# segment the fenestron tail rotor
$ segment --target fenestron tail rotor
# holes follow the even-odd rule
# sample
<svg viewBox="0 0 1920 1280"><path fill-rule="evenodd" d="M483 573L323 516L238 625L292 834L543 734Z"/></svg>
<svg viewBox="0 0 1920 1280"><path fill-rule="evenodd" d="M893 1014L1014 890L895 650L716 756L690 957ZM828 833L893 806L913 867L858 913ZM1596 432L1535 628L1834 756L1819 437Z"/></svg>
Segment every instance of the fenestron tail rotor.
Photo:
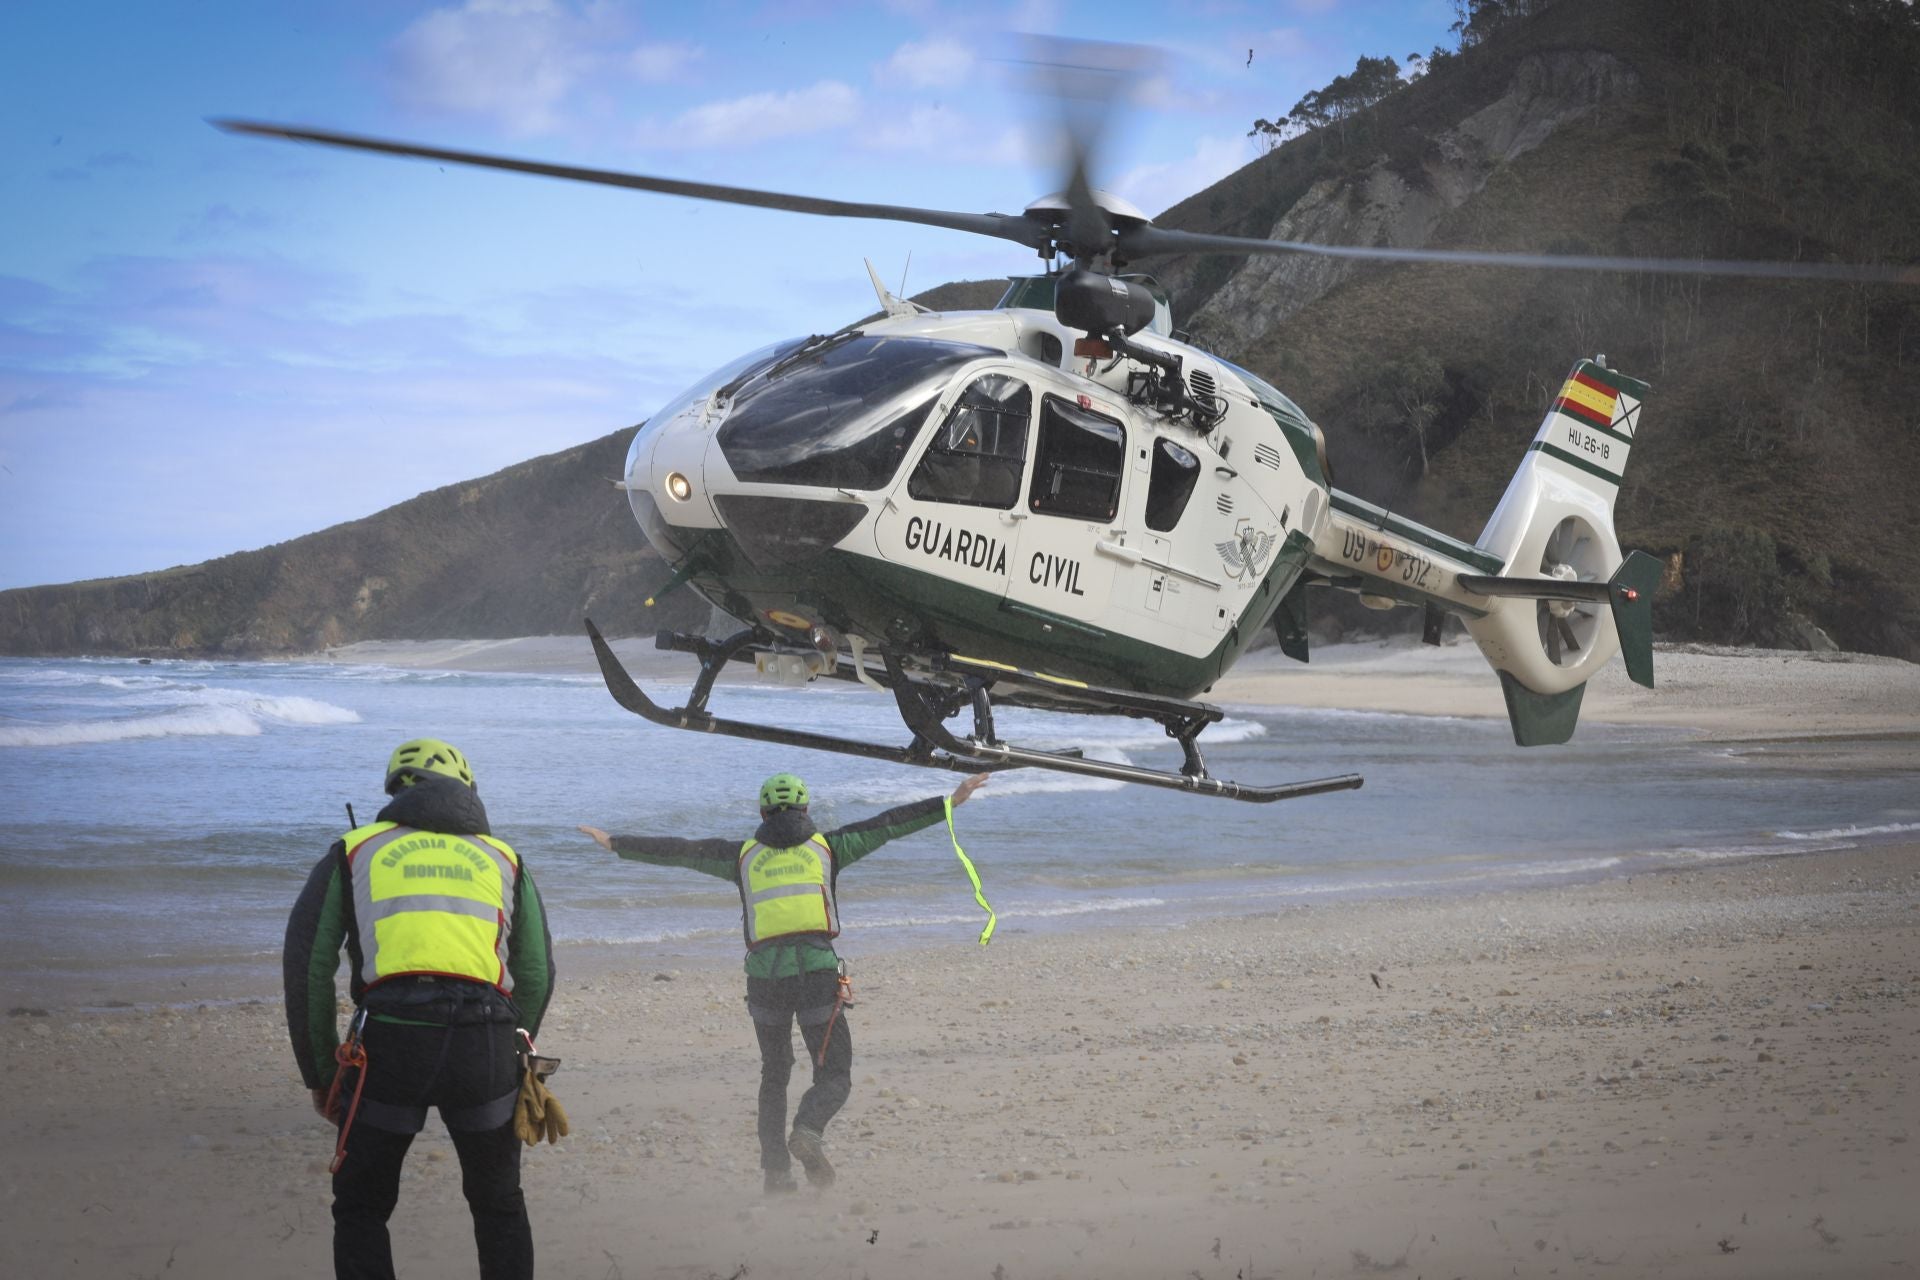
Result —
<svg viewBox="0 0 1920 1280"><path fill-rule="evenodd" d="M1566 517L1554 529L1544 545L1539 573L1543 579L1584 584L1605 584L1604 567L1598 562L1599 544L1591 529L1575 517ZM1542 643L1549 660L1557 666L1577 661L1582 651L1592 643L1598 617L1594 603L1565 599L1540 599L1537 605L1537 620Z"/></svg>

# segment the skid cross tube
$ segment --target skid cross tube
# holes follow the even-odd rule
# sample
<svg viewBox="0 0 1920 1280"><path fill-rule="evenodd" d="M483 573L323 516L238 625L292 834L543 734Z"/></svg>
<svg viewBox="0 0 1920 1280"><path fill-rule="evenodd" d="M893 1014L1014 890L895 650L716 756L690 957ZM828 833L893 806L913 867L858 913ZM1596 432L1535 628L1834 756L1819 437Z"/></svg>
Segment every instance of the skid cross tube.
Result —
<svg viewBox="0 0 1920 1280"><path fill-rule="evenodd" d="M786 728L718 718L704 710L705 696L724 658L703 673L696 690L697 700L677 709L667 709L654 702L630 676L590 618L585 624L609 692L621 707L654 723L673 728L684 729L894 762L968 773L990 772L1007 766L934 754L919 742L907 747L895 747ZM726 650L738 637L732 637L717 648Z"/></svg>

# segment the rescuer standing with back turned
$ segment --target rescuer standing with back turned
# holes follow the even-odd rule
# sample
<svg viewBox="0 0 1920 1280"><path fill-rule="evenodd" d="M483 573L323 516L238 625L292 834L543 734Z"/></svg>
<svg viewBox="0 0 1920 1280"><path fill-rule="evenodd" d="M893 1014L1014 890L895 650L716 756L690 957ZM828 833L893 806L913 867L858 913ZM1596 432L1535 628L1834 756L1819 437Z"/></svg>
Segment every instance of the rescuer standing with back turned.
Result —
<svg viewBox="0 0 1920 1280"><path fill-rule="evenodd" d="M650 864L694 869L735 883L741 894L746 945L747 1002L763 1059L757 1120L766 1192L771 1194L796 1190L790 1158L799 1159L812 1186L830 1187L835 1175L824 1148L823 1130L850 1094L852 1046L844 1010L839 960L830 941L840 932L834 893L839 872L892 839L918 831L942 819L949 797L937 796L893 809L822 835L809 817L809 792L800 778L782 772L768 779L759 790L760 826L748 841L614 835L587 825L578 829L621 857ZM793 1064L792 1028L796 1019L814 1065L813 1080L798 1106L791 1135L786 1133L787 1091ZM950 796L952 807L961 806L989 775L976 774L963 781Z"/></svg>
<svg viewBox="0 0 1920 1280"><path fill-rule="evenodd" d="M334 843L312 872L289 919L283 960L287 1019L296 1059L317 1111L340 1128L332 1182L335 1276L390 1280L394 1275L387 1222L397 1203L402 1163L431 1106L437 1107L459 1157L483 1280L523 1280L533 1275L533 1246L520 1179L521 1139L515 1133L514 1110L522 1082L516 1027L536 1035L555 980L549 933L534 880L511 847L491 835L470 767L458 749L436 739L416 739L397 747L388 763L385 790L392 798L372 824L358 827ZM350 990L356 1009L344 1049L336 1033L335 976L343 944L351 964Z"/></svg>

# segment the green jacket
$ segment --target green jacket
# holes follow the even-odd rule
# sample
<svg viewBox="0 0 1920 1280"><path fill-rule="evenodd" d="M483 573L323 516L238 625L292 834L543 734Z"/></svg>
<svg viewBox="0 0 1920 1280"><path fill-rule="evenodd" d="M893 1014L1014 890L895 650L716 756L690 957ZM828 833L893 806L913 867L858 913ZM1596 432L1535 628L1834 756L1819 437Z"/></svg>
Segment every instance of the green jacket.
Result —
<svg viewBox="0 0 1920 1280"><path fill-rule="evenodd" d="M343 841L336 841L312 870L290 914L283 952L283 984L288 1030L302 1079L310 1090L329 1086L335 1073L338 1038L335 982L343 947L350 961L350 995L357 1006L366 998L360 943L353 907L352 881ZM512 1000L520 1025L536 1036L553 990L555 976L550 935L538 891L523 854L514 886L515 901L506 967L513 980ZM489 834L485 810L474 791L456 782L425 780L400 792L375 819L455 835Z"/></svg>
<svg viewBox="0 0 1920 1280"><path fill-rule="evenodd" d="M739 857L744 840L680 838L624 835L612 837L613 851L626 860L690 869L739 885ZM937 796L885 811L868 819L823 833L831 851L836 892L838 873L894 838L912 834L945 818L945 796ZM746 975L755 978L783 978L837 967L838 958L830 942L823 938L799 938L792 942L778 942L746 955ZM801 810L784 810L763 821L752 837L765 845L782 848L796 846L818 832L808 815Z"/></svg>

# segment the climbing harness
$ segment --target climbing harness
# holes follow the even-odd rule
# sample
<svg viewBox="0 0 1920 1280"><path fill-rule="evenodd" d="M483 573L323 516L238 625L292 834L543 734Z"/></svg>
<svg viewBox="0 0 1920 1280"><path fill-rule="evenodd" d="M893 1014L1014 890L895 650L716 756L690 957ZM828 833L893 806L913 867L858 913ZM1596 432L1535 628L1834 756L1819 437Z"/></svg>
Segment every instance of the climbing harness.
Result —
<svg viewBox="0 0 1920 1280"><path fill-rule="evenodd" d="M340 1117L336 1149L328 1170L331 1175L338 1172L346 1157L348 1136L358 1110L366 1078L368 1061L363 1041L363 1032L368 1010L363 1006L357 1010L350 1021L345 1041L335 1049L336 1071L326 1099L326 1110L329 1117L340 1116L339 1101L347 1071L355 1071L356 1077L351 1099L344 1115Z"/></svg>
<svg viewBox="0 0 1920 1280"><path fill-rule="evenodd" d="M522 1070L544 1082L548 1078L559 1068L562 1060L556 1057L545 1057L540 1055L530 1034L525 1028L515 1028L521 1043L519 1054Z"/></svg>
<svg viewBox="0 0 1920 1280"><path fill-rule="evenodd" d="M833 1029L842 1008L852 1006L854 1002L847 963L843 957L838 961L836 996L829 1016L816 1060L816 1066L824 1067Z"/></svg>
<svg viewBox="0 0 1920 1280"><path fill-rule="evenodd" d="M945 802L945 817L954 851L972 884L976 901L987 914L987 922L978 939L980 946L988 945L997 925L997 916L985 897L980 878L974 865L959 844L953 822L953 801L949 796Z"/></svg>

